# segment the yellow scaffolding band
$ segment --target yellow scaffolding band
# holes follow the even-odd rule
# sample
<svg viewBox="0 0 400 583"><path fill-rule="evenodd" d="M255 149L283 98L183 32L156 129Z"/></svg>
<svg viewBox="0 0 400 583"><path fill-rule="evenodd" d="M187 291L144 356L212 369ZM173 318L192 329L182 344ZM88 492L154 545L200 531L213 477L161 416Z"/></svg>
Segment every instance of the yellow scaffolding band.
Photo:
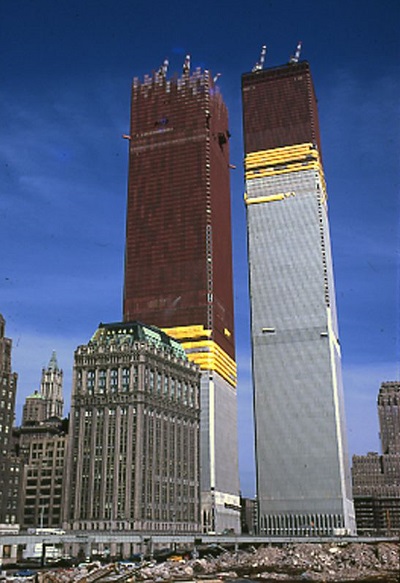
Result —
<svg viewBox="0 0 400 583"><path fill-rule="evenodd" d="M229 357L225 351L215 342L211 340L206 341L190 342L183 342L182 345L187 355L188 359L197 364L204 370L213 370L220 374L225 380L234 387L237 385L237 370L235 361Z"/></svg>
<svg viewBox="0 0 400 583"><path fill-rule="evenodd" d="M322 166L318 160L310 160L312 161L300 162L296 161L292 163L286 163L285 165L262 167L246 171L245 174L246 179L249 180L266 176L272 176L290 172L302 171L311 169L315 169L319 171L323 174Z"/></svg>
<svg viewBox="0 0 400 583"><path fill-rule="evenodd" d="M247 155L245 159L245 176L246 180L253 180L259 178L267 177L308 170L316 170L319 174L325 199L326 197L326 185L322 166L318 150L312 143L305 143L285 147L253 152Z"/></svg>
<svg viewBox="0 0 400 583"><path fill-rule="evenodd" d="M162 330L167 334L177 340L190 339L209 337L212 335L212 331L210 329L206 329L203 325L193 325L189 326L183 326L171 328L163 328Z"/></svg>
<svg viewBox="0 0 400 583"><path fill-rule="evenodd" d="M236 388L237 380L237 369L235 361L214 341L210 339L212 331L207 329L202 325L194 325L192 326L184 326L173 328L164 328L163 331L175 339L179 341L184 349L189 360L199 365L202 370L212 370L216 372L232 386Z"/></svg>
<svg viewBox="0 0 400 583"><path fill-rule="evenodd" d="M246 170L259 167L261 165L275 165L280 163L284 163L303 158L308 157L319 159L319 153L315 146L311 142L289 146L265 150L261 150L247 154L245 158L245 166Z"/></svg>
<svg viewBox="0 0 400 583"><path fill-rule="evenodd" d="M271 195L255 197L249 198L246 194L244 198L246 206L247 205L265 203L280 201L290 197L295 196L295 192L289 192L285 193L279 193Z"/></svg>

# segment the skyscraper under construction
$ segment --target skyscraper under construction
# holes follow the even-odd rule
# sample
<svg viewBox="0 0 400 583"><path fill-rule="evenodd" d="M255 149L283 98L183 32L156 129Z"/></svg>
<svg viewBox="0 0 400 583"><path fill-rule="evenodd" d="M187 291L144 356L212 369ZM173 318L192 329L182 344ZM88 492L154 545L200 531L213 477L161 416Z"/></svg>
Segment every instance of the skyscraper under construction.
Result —
<svg viewBox="0 0 400 583"><path fill-rule="evenodd" d="M251 316L256 447L257 489L261 533L282 535L330 534L338 529L355 530L345 429L340 348L338 337L325 182L323 173L317 105L309 65L295 58L290 64L264 70L261 65L242 77L247 221L250 271Z"/></svg>
<svg viewBox="0 0 400 583"><path fill-rule="evenodd" d="M237 448L236 371L234 338L228 120L227 110L210 72L197 69L191 73L190 60L187 56L182 75L167 79L167 62L156 72L133 82L131 112L129 167L124 290L124 321L138 320L158 326L182 343L190 360L200 365L202 370L201 391L201 471L202 523L205 532L221 531L227 528L239 529L240 513Z"/></svg>

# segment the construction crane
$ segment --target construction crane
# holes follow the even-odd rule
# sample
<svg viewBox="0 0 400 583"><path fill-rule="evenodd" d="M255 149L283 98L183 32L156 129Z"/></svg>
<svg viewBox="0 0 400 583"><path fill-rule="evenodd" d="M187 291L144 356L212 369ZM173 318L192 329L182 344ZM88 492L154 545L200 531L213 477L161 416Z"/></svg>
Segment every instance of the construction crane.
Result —
<svg viewBox="0 0 400 583"><path fill-rule="evenodd" d="M266 45L263 45L262 47L259 61L256 63L252 70L252 72L255 72L263 69L263 67L267 50L267 49Z"/></svg>
<svg viewBox="0 0 400 583"><path fill-rule="evenodd" d="M167 74L169 64L169 60L167 59L165 59L160 67L158 71L159 76L163 77L165 78Z"/></svg>
<svg viewBox="0 0 400 583"><path fill-rule="evenodd" d="M299 41L297 45L296 50L294 56L291 56L289 62L289 63L293 64L298 63L300 56L302 45L302 41Z"/></svg>
<svg viewBox="0 0 400 583"><path fill-rule="evenodd" d="M190 55L186 55L183 67L183 74L189 74L190 72Z"/></svg>

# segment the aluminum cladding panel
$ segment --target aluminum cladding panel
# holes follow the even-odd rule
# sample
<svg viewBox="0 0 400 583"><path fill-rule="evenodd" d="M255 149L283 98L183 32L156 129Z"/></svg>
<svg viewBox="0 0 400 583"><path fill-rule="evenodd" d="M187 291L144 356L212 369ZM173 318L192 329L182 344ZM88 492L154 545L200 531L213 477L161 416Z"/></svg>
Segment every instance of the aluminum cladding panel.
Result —
<svg viewBox="0 0 400 583"><path fill-rule="evenodd" d="M215 479L215 484L216 490L227 493L238 495L240 487L239 482L238 454L237 435L237 406L236 389L234 388L218 374L214 374L215 398Z"/></svg>
<svg viewBox="0 0 400 583"><path fill-rule="evenodd" d="M226 381L215 372L203 371L201 378L201 469L201 491L207 491L212 487L217 491L238 495L239 489L238 455L237 434L237 409L236 390Z"/></svg>
<svg viewBox="0 0 400 583"><path fill-rule="evenodd" d="M285 174L278 174L246 181L248 199L255 198L262 196L271 195L278 193L288 193L293 192L298 196L312 193L314 197L317 191L322 188L318 172L314 170L308 170L299 172L289 172Z"/></svg>
<svg viewBox="0 0 400 583"><path fill-rule="evenodd" d="M256 444L258 464L258 489L261 512L277 513L282 512L340 512L342 508L340 503L341 489L329 353L328 339L319 337L319 333L310 331L307 338L304 332L296 343L292 335L278 334L267 344L262 344L262 338L254 344L255 373L255 409L257 413L257 437ZM337 499L339 504L333 509L331 501Z"/></svg>
<svg viewBox="0 0 400 583"><path fill-rule="evenodd" d="M342 513L343 507L337 440L338 429L334 403L334 391L328 331L328 316L325 291L322 232L319 219L322 206L315 190L314 172L303 172L291 177L296 186L294 195L279 201L247 205L252 313L252 332L255 386L256 436L258 493L261 513L298 512ZM247 190L252 194L259 188L265 197L277 188L276 180L259 179Z"/></svg>
<svg viewBox="0 0 400 583"><path fill-rule="evenodd" d="M247 206L250 267L250 284L251 288L253 335L262 334L262 328L293 329L320 326L322 331L326 329L327 317L324 296L324 279L320 232L318 226L318 201L314 195L302 195L275 202Z"/></svg>

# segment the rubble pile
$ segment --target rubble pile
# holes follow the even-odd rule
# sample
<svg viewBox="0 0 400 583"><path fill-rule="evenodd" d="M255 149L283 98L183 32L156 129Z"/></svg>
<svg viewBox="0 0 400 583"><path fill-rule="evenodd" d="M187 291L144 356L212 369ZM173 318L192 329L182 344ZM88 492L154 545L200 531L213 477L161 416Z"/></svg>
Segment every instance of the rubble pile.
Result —
<svg viewBox="0 0 400 583"><path fill-rule="evenodd" d="M223 580L246 579L257 581L280 581L293 582L297 581L358 583L398 583L400 578L399 545L395 543L329 543L318 544L310 543L295 543L282 546L270 546L238 552L225 552L217 557L210 556L203 558L178 561L168 561L159 564L149 561L140 564L114 563L105 567L95 563L68 570L48 572L39 574L39 583L91 583L97 581L104 583L115 581L126 582L161 583L175 581L188 583L206 580L210 583Z"/></svg>
<svg viewBox="0 0 400 583"><path fill-rule="evenodd" d="M322 544L297 543L281 547L271 546L258 549L251 553L245 552L234 555L224 554L215 560L217 570L235 572L236 576L241 578L262 579L279 580L340 581L381 581L398 583L400 571L399 556L399 545L392 543L364 544L353 543L337 545L328 543Z"/></svg>

